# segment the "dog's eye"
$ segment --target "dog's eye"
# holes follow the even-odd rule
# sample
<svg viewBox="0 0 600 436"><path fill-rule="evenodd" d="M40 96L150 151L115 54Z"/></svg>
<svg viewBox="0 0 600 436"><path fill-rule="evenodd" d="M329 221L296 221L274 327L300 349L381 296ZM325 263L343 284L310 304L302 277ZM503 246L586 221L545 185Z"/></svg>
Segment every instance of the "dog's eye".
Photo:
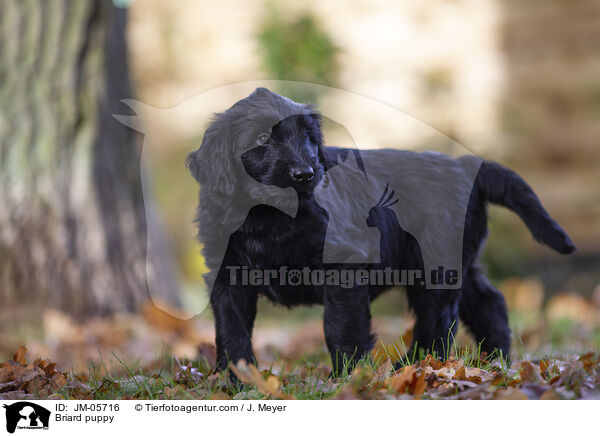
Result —
<svg viewBox="0 0 600 436"><path fill-rule="evenodd" d="M308 131L305 131L304 134L306 139L310 144L310 145L314 147L317 146L317 141L315 137Z"/></svg>
<svg viewBox="0 0 600 436"><path fill-rule="evenodd" d="M269 141L270 139L270 135L266 133L262 133L264 134L260 134L257 139L256 142L258 145L266 145Z"/></svg>

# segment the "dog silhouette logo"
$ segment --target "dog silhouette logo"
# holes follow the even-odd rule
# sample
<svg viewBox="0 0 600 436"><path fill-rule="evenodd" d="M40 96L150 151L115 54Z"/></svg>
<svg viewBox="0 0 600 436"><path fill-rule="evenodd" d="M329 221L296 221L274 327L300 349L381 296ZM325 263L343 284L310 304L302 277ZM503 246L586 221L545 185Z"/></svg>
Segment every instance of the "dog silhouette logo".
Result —
<svg viewBox="0 0 600 436"><path fill-rule="evenodd" d="M48 429L51 412L47 409L34 403L25 401L21 401L8 405L4 405L6 417L6 428L9 433L14 433L16 429Z"/></svg>

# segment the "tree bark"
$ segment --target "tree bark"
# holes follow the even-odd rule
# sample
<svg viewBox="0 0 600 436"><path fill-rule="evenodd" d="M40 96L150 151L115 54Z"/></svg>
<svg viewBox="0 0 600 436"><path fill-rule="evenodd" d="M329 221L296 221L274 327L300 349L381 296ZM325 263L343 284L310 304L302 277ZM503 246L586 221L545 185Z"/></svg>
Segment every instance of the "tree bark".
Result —
<svg viewBox="0 0 600 436"><path fill-rule="evenodd" d="M140 153L136 133L114 119L111 114L125 111L119 100L131 97L125 39L126 10L115 8L110 1L35 1L3 0L0 4L0 300L5 309L24 305L58 308L79 317L135 310L150 297L147 285L147 275L153 275L152 279L165 294L160 297L175 305L178 301L177 284L166 254L162 259L155 257L146 264L146 217L140 179Z"/></svg>

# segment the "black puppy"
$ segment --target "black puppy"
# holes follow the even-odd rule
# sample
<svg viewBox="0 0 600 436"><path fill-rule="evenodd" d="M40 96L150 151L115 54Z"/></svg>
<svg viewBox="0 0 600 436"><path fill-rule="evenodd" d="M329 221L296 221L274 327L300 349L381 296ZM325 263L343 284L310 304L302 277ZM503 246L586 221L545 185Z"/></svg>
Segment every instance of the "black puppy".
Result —
<svg viewBox="0 0 600 436"><path fill-rule="evenodd" d="M218 365L224 369L229 361L254 361L251 338L259 295L288 307L304 304L323 304L326 342L336 371L341 370L343 362L352 364L373 347L371 327L369 303L392 284L365 280L347 287L334 280L310 282L272 280L243 280L242 273L250 271L351 271L389 268L412 271L418 280L405 284L411 309L417 314L412 346L423 351L445 354L459 317L487 353L498 350L506 357L510 354L510 334L505 303L501 293L489 284L476 262L487 233L487 203L500 204L516 212L539 241L566 255L576 249L567 235L547 213L530 187L515 173L495 163L478 160L473 156L454 159L441 154L385 150L362 151L324 146L318 114L311 108L261 88L216 117L205 133L200 149L189 154L186 164L201 186L197 219L199 237L210 272L206 278L215 319ZM447 252L449 260L458 246L459 269L452 286L431 287L430 272L435 261L433 253ZM365 233L361 225L378 231L376 260L369 260L369 247L359 241ZM339 164L350 155L358 162L353 168ZM425 207L410 194L422 190L418 197L431 200Z"/></svg>

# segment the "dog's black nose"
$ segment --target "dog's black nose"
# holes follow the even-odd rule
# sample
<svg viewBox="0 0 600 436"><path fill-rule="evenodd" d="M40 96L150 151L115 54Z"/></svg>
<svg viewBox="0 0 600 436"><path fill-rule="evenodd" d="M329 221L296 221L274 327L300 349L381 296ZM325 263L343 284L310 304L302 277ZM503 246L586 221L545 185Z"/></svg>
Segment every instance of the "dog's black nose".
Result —
<svg viewBox="0 0 600 436"><path fill-rule="evenodd" d="M307 182L311 180L314 176L314 172L313 168L307 165L303 165L301 166L296 166L291 168L290 173L292 177L295 181L302 182Z"/></svg>

